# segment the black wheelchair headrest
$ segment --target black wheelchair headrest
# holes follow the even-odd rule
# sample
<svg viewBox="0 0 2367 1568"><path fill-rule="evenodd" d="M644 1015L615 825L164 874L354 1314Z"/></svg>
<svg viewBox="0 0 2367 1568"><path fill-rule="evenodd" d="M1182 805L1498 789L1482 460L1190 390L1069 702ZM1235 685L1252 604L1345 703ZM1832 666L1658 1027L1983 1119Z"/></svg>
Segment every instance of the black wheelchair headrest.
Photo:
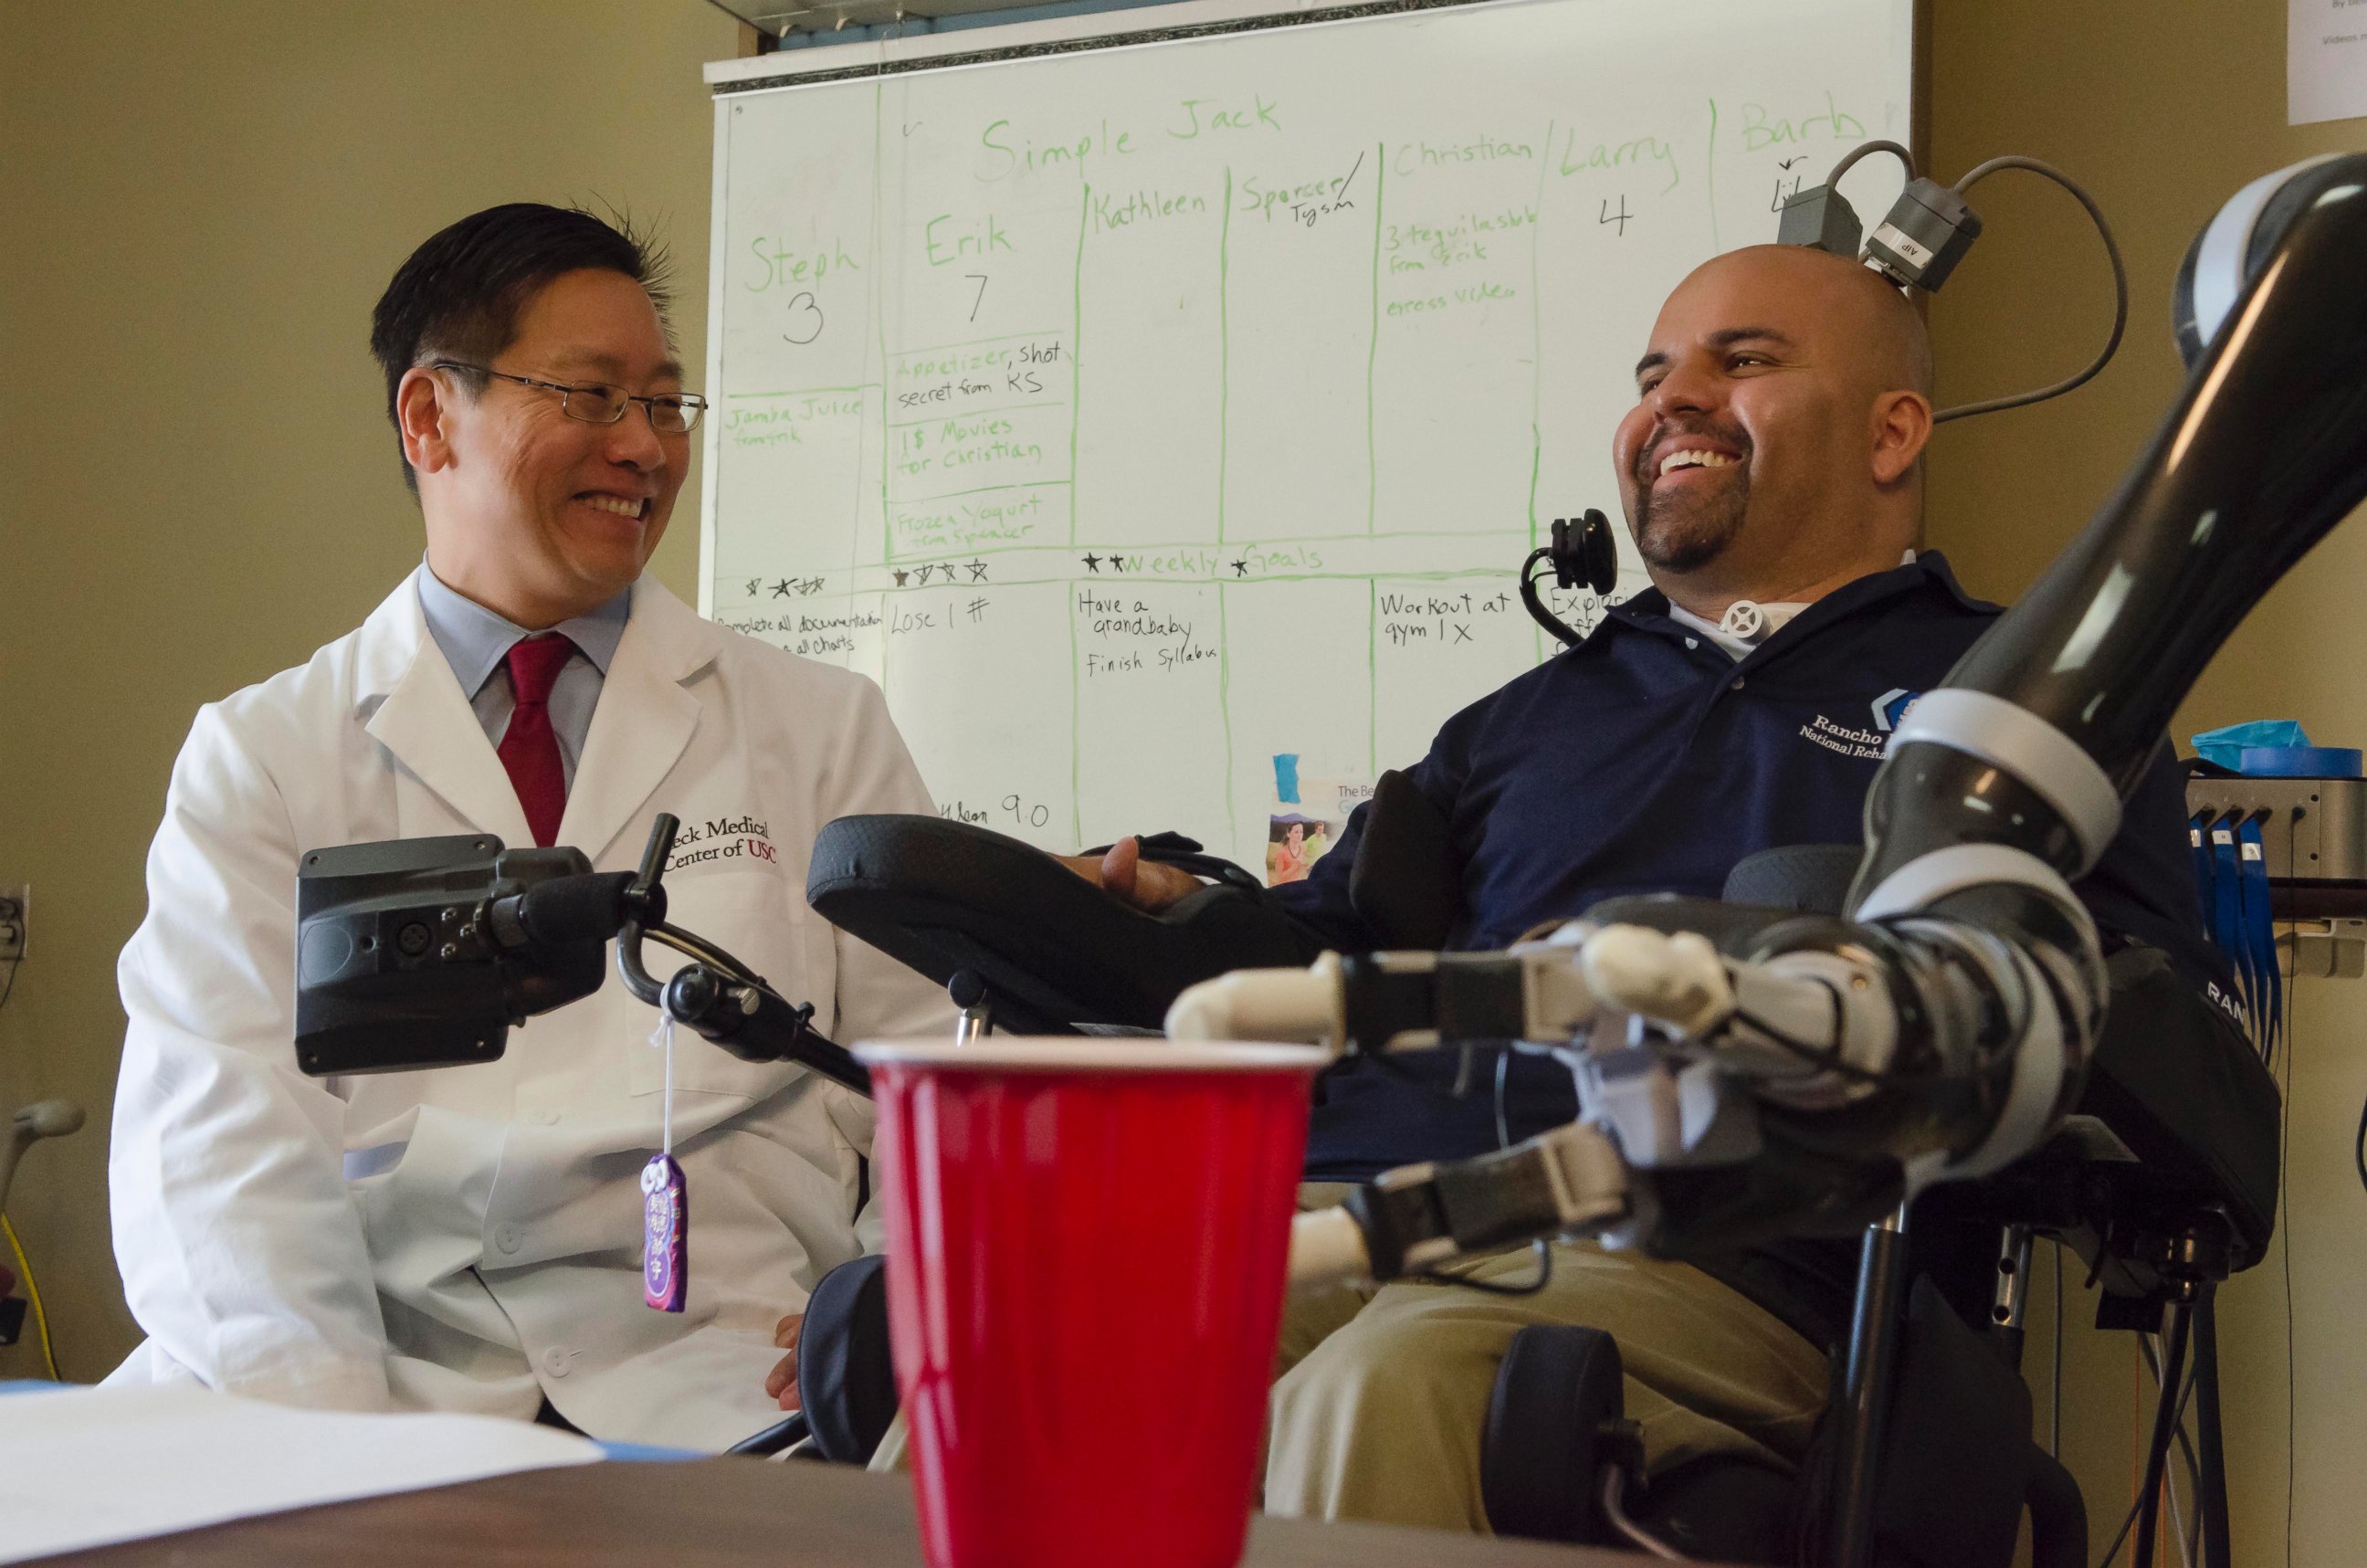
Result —
<svg viewBox="0 0 2367 1568"><path fill-rule="evenodd" d="M1090 1024L1157 1028L1174 996L1190 984L1239 967L1304 964L1315 955L1288 919L1255 892L1223 885L1206 886L1157 915L1129 907L1036 847L975 825L915 815L868 815L840 818L824 827L814 846L806 892L810 905L826 919L941 984L966 969L985 983L998 1029L1067 1033Z"/></svg>

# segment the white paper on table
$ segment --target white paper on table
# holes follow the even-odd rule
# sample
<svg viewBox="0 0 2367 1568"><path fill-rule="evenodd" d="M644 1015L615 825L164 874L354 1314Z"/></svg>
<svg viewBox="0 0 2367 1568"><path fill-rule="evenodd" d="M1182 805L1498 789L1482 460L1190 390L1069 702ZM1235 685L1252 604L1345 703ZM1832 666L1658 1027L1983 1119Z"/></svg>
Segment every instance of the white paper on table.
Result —
<svg viewBox="0 0 2367 1568"><path fill-rule="evenodd" d="M2367 115L2367 0L2288 0L2288 123L2297 125Z"/></svg>
<svg viewBox="0 0 2367 1568"><path fill-rule="evenodd" d="M155 1389L79 1389L0 1397L0 1563L155 1536L234 1519L337 1501L427 1488L517 1471L595 1462L604 1457L596 1443L553 1429L500 1418L450 1415L362 1415L290 1409L182 1386Z"/></svg>

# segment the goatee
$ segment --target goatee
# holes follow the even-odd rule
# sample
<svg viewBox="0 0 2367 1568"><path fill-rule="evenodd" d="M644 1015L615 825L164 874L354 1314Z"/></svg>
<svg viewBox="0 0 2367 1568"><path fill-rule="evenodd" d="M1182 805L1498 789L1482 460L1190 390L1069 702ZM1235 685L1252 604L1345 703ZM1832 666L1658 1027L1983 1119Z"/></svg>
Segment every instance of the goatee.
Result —
<svg viewBox="0 0 2367 1568"><path fill-rule="evenodd" d="M1747 469L1738 463L1708 496L1663 494L1656 483L1647 483L1639 492L1637 539L1639 552L1648 565L1673 574L1687 574L1706 565L1722 554L1741 530L1747 511L1749 490Z"/></svg>

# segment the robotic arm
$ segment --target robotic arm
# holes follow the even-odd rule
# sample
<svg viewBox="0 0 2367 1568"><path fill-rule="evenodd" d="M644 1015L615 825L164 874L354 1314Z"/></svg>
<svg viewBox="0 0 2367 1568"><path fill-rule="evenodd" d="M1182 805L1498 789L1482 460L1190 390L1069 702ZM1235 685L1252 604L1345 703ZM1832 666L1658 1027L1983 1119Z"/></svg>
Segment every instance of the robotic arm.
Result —
<svg viewBox="0 0 2367 1568"><path fill-rule="evenodd" d="M2305 163L2248 187L2205 228L2179 275L2177 320L2191 370L2186 389L2117 493L2036 585L1901 722L1868 800L1865 849L1843 920L1783 917L1716 945L1684 926L1731 929L1733 910L1681 901L1662 906L1671 931L1578 921L1499 953L1328 956L1308 971L1238 972L1185 992L1168 1018L1174 1036L1320 1040L1345 1053L1507 1038L1567 1059L1580 1079L1581 1121L1481 1159L1388 1172L1342 1211L1308 1218L1294 1247L1294 1278L1392 1277L1525 1239L1584 1233L1670 1255L1749 1244L1781 1234L1853 1232L1931 1182L1993 1171L2038 1146L2077 1098L2107 994L2094 926L2069 885L2101 856L2170 714L2246 612L2367 493L2367 300L2355 282L2367 257L2367 153Z"/></svg>

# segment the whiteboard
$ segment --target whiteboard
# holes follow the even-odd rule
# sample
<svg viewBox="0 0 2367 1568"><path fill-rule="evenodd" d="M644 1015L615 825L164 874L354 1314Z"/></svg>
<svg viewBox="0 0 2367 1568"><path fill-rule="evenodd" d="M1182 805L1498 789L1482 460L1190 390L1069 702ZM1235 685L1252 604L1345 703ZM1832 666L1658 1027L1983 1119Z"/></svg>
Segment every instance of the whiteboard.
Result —
<svg viewBox="0 0 2367 1568"><path fill-rule="evenodd" d="M1656 308L1684 272L1718 251L1772 239L1778 202L1867 137L1908 138L1911 0L1494 0L980 59L977 33L809 52L822 79L718 91L701 610L730 626L878 679L943 812L1059 848L1174 827L1254 868L1323 847L1380 770L1418 760L1444 720L1558 649L1521 610L1513 574L1556 517L1618 506L1608 449ZM1881 212L1901 180L1894 160L1869 158L1844 183L1862 214ZM1161 22L1223 26L1241 5L1158 6ZM1583 592L1550 597L1582 629L1603 609ZM1644 585L1624 539L1621 596Z"/></svg>

